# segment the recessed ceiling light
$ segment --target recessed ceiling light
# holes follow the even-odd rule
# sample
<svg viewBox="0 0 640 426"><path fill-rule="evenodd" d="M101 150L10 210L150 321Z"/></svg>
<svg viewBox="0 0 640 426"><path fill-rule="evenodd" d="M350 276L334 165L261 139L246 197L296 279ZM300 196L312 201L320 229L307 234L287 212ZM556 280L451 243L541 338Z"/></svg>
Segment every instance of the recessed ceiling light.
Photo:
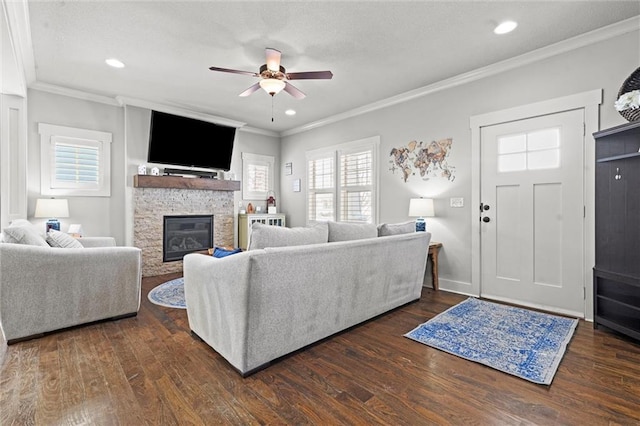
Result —
<svg viewBox="0 0 640 426"><path fill-rule="evenodd" d="M285 111L285 114L291 116L295 115L296 113L296 111L291 109L289 109Z"/></svg>
<svg viewBox="0 0 640 426"><path fill-rule="evenodd" d="M514 21L505 21L501 23L494 29L494 34L504 34L508 33L512 31L516 28L518 24Z"/></svg>
<svg viewBox="0 0 640 426"><path fill-rule="evenodd" d="M105 60L106 64L107 64L112 67L117 68L124 68L125 66L125 64L119 60L114 58L110 58Z"/></svg>

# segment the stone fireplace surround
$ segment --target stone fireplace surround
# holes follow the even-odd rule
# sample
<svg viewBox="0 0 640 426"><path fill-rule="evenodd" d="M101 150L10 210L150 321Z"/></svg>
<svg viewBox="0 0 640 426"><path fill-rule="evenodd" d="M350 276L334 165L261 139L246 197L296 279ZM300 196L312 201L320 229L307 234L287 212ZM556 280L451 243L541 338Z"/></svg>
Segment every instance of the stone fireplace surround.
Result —
<svg viewBox="0 0 640 426"><path fill-rule="evenodd" d="M176 176L160 176L134 175L134 235L133 244L142 250L142 275L146 277L182 271L183 261L163 262L163 217L179 215L214 215L214 246L234 246L234 191L240 190L240 182L223 180L199 178L187 178Z"/></svg>

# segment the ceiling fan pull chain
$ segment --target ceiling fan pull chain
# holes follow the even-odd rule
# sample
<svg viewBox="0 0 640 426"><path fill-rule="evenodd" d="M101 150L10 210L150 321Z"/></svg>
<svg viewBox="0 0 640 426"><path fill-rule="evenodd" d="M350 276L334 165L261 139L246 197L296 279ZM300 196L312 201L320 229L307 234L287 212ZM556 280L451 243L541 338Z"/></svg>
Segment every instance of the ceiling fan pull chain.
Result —
<svg viewBox="0 0 640 426"><path fill-rule="evenodd" d="M271 98L272 102L272 117L271 121L274 122L273 109L274 111L274 97L272 94Z"/></svg>

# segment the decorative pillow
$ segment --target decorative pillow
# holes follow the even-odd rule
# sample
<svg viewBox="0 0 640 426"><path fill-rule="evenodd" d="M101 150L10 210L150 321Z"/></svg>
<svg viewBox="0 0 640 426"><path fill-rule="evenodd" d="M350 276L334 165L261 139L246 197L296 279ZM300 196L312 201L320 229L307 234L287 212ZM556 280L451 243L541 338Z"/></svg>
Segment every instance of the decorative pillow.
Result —
<svg viewBox="0 0 640 426"><path fill-rule="evenodd" d="M406 222L390 224L383 223L378 226L378 236L385 236L412 233L416 231L415 221L408 221Z"/></svg>
<svg viewBox="0 0 640 426"><path fill-rule="evenodd" d="M215 247L213 253L213 257L220 258L228 256L237 253L241 252L243 250L240 248L238 248L231 250L224 249L219 247Z"/></svg>
<svg viewBox="0 0 640 426"><path fill-rule="evenodd" d="M83 248L84 246L78 241L74 238L67 234L56 230L51 229L47 235L46 241L51 247L64 248Z"/></svg>
<svg viewBox="0 0 640 426"><path fill-rule="evenodd" d="M257 223L252 224L248 250L260 249L268 247L294 246L301 245L325 243L328 241L328 228L326 223L322 222L310 227L296 227L290 228L268 225Z"/></svg>
<svg viewBox="0 0 640 426"><path fill-rule="evenodd" d="M47 243L40 233L36 231L32 225L27 226L10 226L3 229L4 238L5 242L19 244L48 247Z"/></svg>
<svg viewBox="0 0 640 426"><path fill-rule="evenodd" d="M329 242L345 241L370 238L378 237L378 230L376 224L347 223L345 222L328 222L329 233L328 238Z"/></svg>

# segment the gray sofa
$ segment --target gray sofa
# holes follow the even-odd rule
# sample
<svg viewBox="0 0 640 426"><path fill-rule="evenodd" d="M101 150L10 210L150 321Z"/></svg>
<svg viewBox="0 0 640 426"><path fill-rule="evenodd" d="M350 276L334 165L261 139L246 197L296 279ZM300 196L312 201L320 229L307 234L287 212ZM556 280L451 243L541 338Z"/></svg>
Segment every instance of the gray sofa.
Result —
<svg viewBox="0 0 640 426"><path fill-rule="evenodd" d="M57 234L58 247L51 247L42 235L38 236L32 232L18 235L17 240L8 238L9 234L6 227L0 237L0 325L6 341L10 344L52 331L105 319L136 315L140 306L141 283L141 250L134 247L116 247L115 240L109 237L82 238L74 241L69 240L66 235ZM59 245L61 241L65 242L71 246Z"/></svg>
<svg viewBox="0 0 640 426"><path fill-rule="evenodd" d="M248 251L221 258L189 253L184 259L184 281L188 320L192 332L215 350L244 376L248 375L268 365L271 361L402 305L420 298L424 278L430 234L413 232L414 225L411 221L408 233L386 233L372 226L366 233L351 232L348 225L330 223L324 232L321 226L312 228L312 244L304 244L306 228L253 227ZM257 243L255 239L262 231L270 234Z"/></svg>

